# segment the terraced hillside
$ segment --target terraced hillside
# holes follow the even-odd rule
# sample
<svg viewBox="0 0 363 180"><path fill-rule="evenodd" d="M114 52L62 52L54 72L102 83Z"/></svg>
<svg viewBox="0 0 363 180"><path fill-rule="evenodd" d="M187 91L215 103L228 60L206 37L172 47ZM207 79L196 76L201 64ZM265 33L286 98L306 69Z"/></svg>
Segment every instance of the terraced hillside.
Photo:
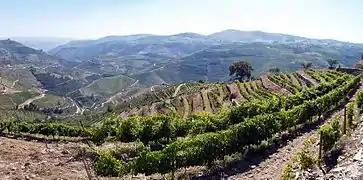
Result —
<svg viewBox="0 0 363 180"><path fill-rule="evenodd" d="M289 78L276 74L269 78L240 83L218 84L208 84L202 83L174 85L161 89L152 89L154 99L163 99L165 104L172 104L167 109L175 108L172 100L179 97L183 97L189 105L191 114L186 118L169 115L136 116L128 118L120 118L118 114L111 116L91 127L82 127L53 123L31 123L8 120L0 123L1 134L10 135L23 135L41 137L47 139L51 136L67 141L74 138L90 141L94 144L88 153L78 153L76 160L83 156L91 159L93 171L99 176L117 176L129 179L132 174L143 174L149 176L140 178L161 178L159 174L187 179L221 179L226 177L247 179L257 177L269 177L280 179L279 172L271 166L267 167L262 163L258 171L253 169L243 168L243 163L250 163L245 159L257 153L260 158L265 158L260 154L285 145L286 140L295 138L297 133L311 137L309 131L315 132L316 123L329 123L330 115L336 113L340 114L342 110L335 111L340 107L356 97L357 90L362 90L361 77L334 71L318 70L306 70L302 76L287 75ZM231 98L237 100L240 105L234 106L226 105L226 109L213 113L196 113L202 111L215 111L215 106L212 102L222 102L217 107L222 107L225 101L226 94L232 94ZM319 83L303 87L303 83L299 83L298 77L306 79L314 79ZM297 152L283 154L278 152L279 156L285 155L287 161L278 161L285 165ZM297 146L287 146L296 149L303 148L300 138L292 142ZM287 90L277 85L282 81L289 84L293 89ZM192 93L184 92L182 87L196 90ZM277 161L275 157L266 156L269 162ZM140 113L140 108L134 107L132 113ZM212 93L219 95L214 98L209 98ZM258 172L271 173L271 177ZM357 96L357 100L363 99L362 94ZM362 108L363 100L361 100L358 108ZM156 109L156 103L148 103ZM290 95L284 96L285 91L289 91ZM281 152L286 153L287 149L283 148ZM271 92L272 88L276 93ZM244 172L253 172L250 174Z"/></svg>
<svg viewBox="0 0 363 180"><path fill-rule="evenodd" d="M246 82L222 83L186 83L170 86L166 88L157 89L153 88L150 92L146 93L139 97L131 98L118 106L117 111L123 118L135 115L142 116L147 116L155 114L167 114L172 113L176 114L180 117L186 118L194 114L201 112L217 113L223 108L231 107L231 98L239 104L256 100L265 100L279 95L288 96L300 92L304 89L312 87L322 82L330 83L343 74L336 71L308 70L303 76L298 73L284 74L286 73L272 74L267 76L263 76L259 79Z"/></svg>

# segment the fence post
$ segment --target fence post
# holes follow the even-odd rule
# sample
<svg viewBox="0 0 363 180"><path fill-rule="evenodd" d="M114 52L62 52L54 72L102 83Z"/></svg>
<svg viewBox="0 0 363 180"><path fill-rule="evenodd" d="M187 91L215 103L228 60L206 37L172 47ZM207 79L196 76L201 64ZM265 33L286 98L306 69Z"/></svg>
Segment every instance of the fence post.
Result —
<svg viewBox="0 0 363 180"><path fill-rule="evenodd" d="M344 112L343 123L343 134L346 134L346 105L344 108Z"/></svg>
<svg viewBox="0 0 363 180"><path fill-rule="evenodd" d="M324 132L320 131L320 136L319 151L319 159L320 161L322 157L322 153L323 139L323 133Z"/></svg>

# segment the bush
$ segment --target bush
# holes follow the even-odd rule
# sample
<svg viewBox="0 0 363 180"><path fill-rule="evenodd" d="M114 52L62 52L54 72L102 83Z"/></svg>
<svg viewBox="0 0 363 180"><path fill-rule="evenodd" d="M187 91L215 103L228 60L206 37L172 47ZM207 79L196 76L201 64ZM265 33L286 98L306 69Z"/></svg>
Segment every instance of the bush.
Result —
<svg viewBox="0 0 363 180"><path fill-rule="evenodd" d="M347 123L348 127L352 127L353 123L354 113L354 103L348 103L347 106L346 114L347 116Z"/></svg>
<svg viewBox="0 0 363 180"><path fill-rule="evenodd" d="M310 140L304 142L304 147L301 152L298 153L298 157L301 169L303 170L307 170L309 168L313 167L316 162L317 162L313 157L311 150L309 149L312 145L314 143Z"/></svg>
<svg viewBox="0 0 363 180"><path fill-rule="evenodd" d="M322 133L322 144L324 152L326 152L330 150L339 139L341 134L340 126L339 122L340 118L336 117L330 124L326 124L321 127L320 130Z"/></svg>
<svg viewBox="0 0 363 180"><path fill-rule="evenodd" d="M295 175L293 171L292 172L292 167L291 163L288 163L284 169L281 179L284 180L293 180L295 179Z"/></svg>
<svg viewBox="0 0 363 180"><path fill-rule="evenodd" d="M127 172L125 164L121 161L116 159L117 158L113 157L111 153L107 151L103 151L99 153L99 157L97 157L94 163L94 168L95 172L99 175L105 176L109 176L116 177L124 174Z"/></svg>
<svg viewBox="0 0 363 180"><path fill-rule="evenodd" d="M356 102L357 108L358 108L360 113L362 112L363 108L363 92L361 91L359 92L358 93L356 98Z"/></svg>

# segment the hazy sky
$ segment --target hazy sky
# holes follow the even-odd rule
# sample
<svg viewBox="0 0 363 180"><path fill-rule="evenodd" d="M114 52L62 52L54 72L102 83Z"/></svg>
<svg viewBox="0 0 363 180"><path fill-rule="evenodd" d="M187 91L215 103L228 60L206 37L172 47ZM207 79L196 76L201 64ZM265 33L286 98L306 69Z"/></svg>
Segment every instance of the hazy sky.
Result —
<svg viewBox="0 0 363 180"><path fill-rule="evenodd" d="M119 35L143 33L160 34L170 34L184 32L192 32L208 34L227 29L250 30L284 33L315 38L326 38L363 43L363 0L0 0L1 23L0 36L12 37L17 36L42 36L83 38L97 38L109 35Z"/></svg>

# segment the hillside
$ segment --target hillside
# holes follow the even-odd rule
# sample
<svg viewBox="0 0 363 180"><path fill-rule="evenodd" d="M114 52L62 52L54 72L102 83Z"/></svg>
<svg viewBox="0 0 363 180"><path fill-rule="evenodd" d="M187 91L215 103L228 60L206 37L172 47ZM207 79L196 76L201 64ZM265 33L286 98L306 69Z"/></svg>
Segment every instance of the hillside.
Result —
<svg viewBox="0 0 363 180"><path fill-rule="evenodd" d="M131 98L113 109L114 114L105 114L98 119L89 119L94 125L85 127L55 123L35 123L7 120L0 122L1 133L7 138L17 136L23 138L18 140L0 139L7 146L18 141L17 145L25 149L33 149L35 155L39 155L39 142L23 142L24 138L47 142L62 140L72 144L50 143L45 154L59 158L51 160L52 164L63 164L59 166L48 165L48 169L63 173L65 169L79 171L81 161L91 177L119 177L127 179L136 174L138 178L157 179L164 177L172 177L186 179L219 179L223 178L244 179L261 177L276 179L288 177L323 177L317 172L321 170L315 164L321 144L323 151L322 168L327 171L332 146L349 136L348 131L356 134L355 125L360 125L363 91L361 76L343 73L344 69L335 70L319 69L308 69L291 73L276 73L262 76L256 80L244 82L222 83L186 83L171 85L154 86L142 95ZM39 163L36 159L26 159L30 164L18 170L28 176L53 177L55 173L39 174L33 165ZM7 159L13 156L26 157L17 151L8 152L6 148L1 150ZM308 165L312 168L308 171L301 166L310 158L315 159ZM9 164L0 173L4 173L13 167L18 168L17 164ZM332 143L317 143L320 132L325 133L323 142ZM346 122L340 119L343 113L346 106ZM231 106L230 98L237 102L237 105ZM67 177L76 177L74 173L66 173ZM69 160L61 159L60 152ZM92 147L87 147L82 141L86 141ZM26 163L17 157L16 162ZM274 162L279 162L274 167L270 164ZM336 132L340 136L329 136ZM19 173L14 173L12 177L19 176ZM83 173L76 176L85 177ZM79 148L84 146L85 152Z"/></svg>
<svg viewBox="0 0 363 180"><path fill-rule="evenodd" d="M254 76L259 76L265 73L272 67L277 67L285 71L290 72L298 70L301 62L311 62L317 67L326 67L326 59L330 58L339 59L341 65L350 67L355 63L363 51L363 45L331 40L324 40L307 38L283 34L270 33L257 31L249 31L228 30L208 35L204 35L192 33L184 33L167 36L145 34L125 36L109 36L95 40L79 41L73 41L49 51L49 53L71 61L82 63L77 67L79 68L98 73L107 73L115 75L121 74L131 76L140 81L141 84L154 85L161 82L172 83L179 83L187 81L191 81L206 80L212 82L227 80L228 68L231 63L236 60L249 60L255 68Z"/></svg>

